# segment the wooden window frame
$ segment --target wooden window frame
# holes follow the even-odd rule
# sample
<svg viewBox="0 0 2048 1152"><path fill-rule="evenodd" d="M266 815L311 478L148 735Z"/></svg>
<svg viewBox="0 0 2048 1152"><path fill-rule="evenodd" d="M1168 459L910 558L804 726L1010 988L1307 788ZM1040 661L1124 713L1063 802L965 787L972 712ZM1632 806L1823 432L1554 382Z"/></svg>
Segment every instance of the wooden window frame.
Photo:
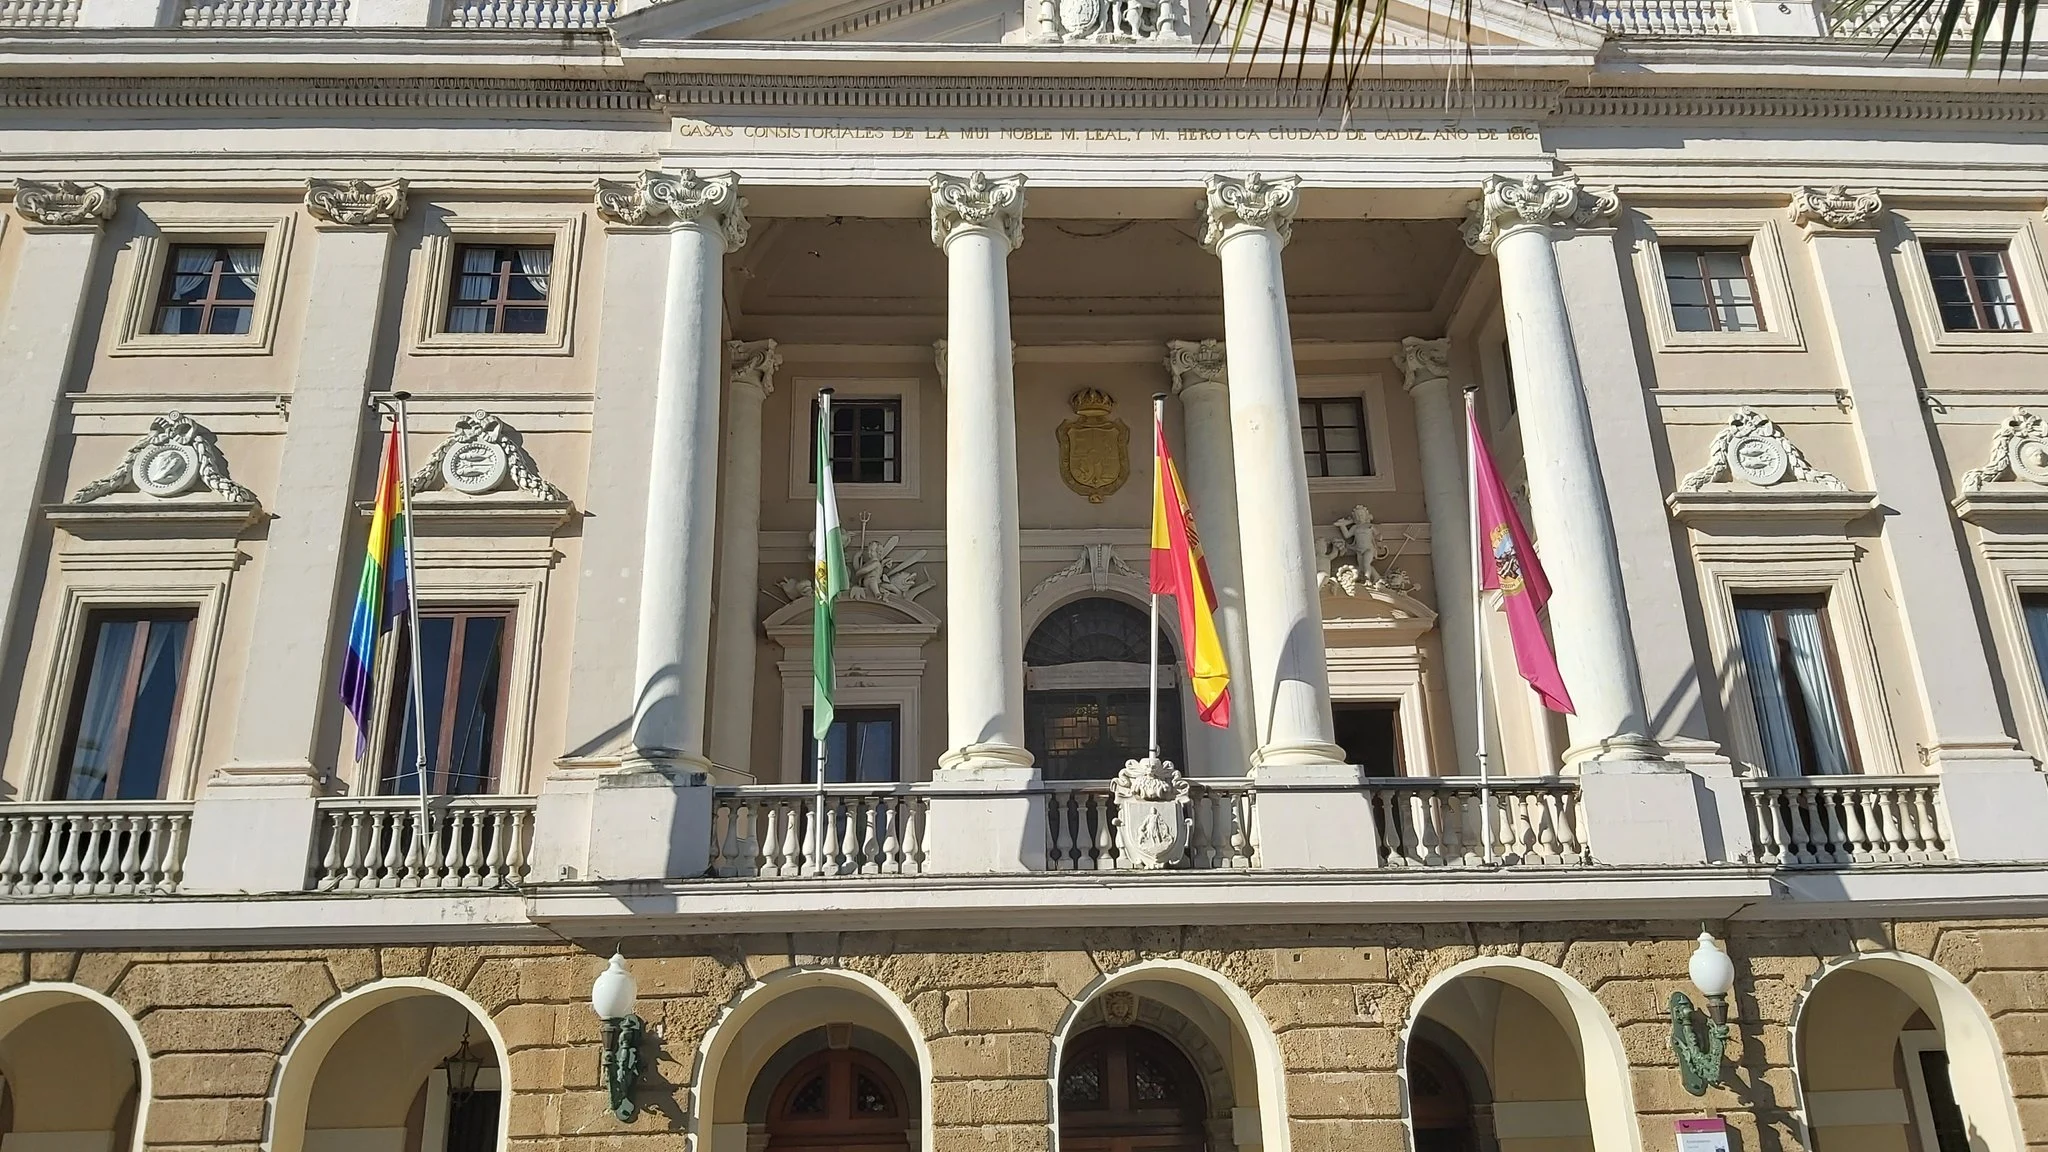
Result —
<svg viewBox="0 0 2048 1152"><path fill-rule="evenodd" d="M230 338L246 337L256 328L267 270L264 266L264 246L260 243L197 241L168 245L150 314L149 335ZM177 269L179 253L211 248L213 259L204 294L193 300L175 301L172 297L177 279L182 275ZM219 294L223 276L236 276L227 253L234 248L254 248L258 251L257 282L248 299L222 299ZM169 310L189 308L199 306L200 320L194 332L166 332L163 328L164 313ZM247 313L243 331L222 333L211 332L211 323L215 310L230 308Z"/></svg>
<svg viewBox="0 0 2048 1152"><path fill-rule="evenodd" d="M1933 298L1935 322L1946 332L1991 335L2005 333L2029 333L2033 330L2011 244L1941 242L1921 245L1922 262ZM2018 317L2018 324L2015 328L1985 324L1991 309L2005 307L2004 302L1987 301L1980 290L1980 279L1969 267L1968 255L1994 253L1999 257L2001 275L2012 296L2011 304ZM1969 328L1949 327L1935 283L1941 280L1958 278L1937 275L1933 267L1933 258L1944 255L1956 257L1976 326Z"/></svg>
<svg viewBox="0 0 2048 1152"><path fill-rule="evenodd" d="M849 739L848 748L853 760L849 763L846 783L897 783L903 781L903 712L900 706L890 704L849 706L835 709L834 723L873 722L882 719L884 714L895 729L893 742L894 758L887 781L862 780L856 770L859 764L858 755L853 750L859 746ZM804 751L797 766L798 782L815 783L814 779L805 781L804 776L814 770L816 753L813 734L813 709L807 706L802 713L799 739Z"/></svg>
<svg viewBox="0 0 2048 1152"><path fill-rule="evenodd" d="M450 713L459 694L464 623L475 618L495 618L503 621L493 744L494 755L483 787L475 795L497 795L504 784L514 659L518 656L515 643L518 609L514 604L423 604L418 612L422 621L431 618L452 620L449 655L444 673L439 735L429 766L432 795L447 795L450 782L449 763L455 729ZM386 644L387 684L382 741L372 782L377 795L413 795L383 791L388 775L400 775L411 767L395 764L406 737L406 717L411 705L409 622L401 621Z"/></svg>
<svg viewBox="0 0 2048 1152"><path fill-rule="evenodd" d="M835 452L833 461L835 488L852 485L897 487L905 481L905 401L901 395L853 395L844 397L835 396L833 437L836 442L842 435L837 426L840 413L844 412L856 419L862 409L886 409L894 414L894 428L889 434L891 453L878 461L894 473L889 479L871 480L840 474L842 463L852 470L861 462L857 454L843 459ZM816 484L817 436L817 398L812 396L807 423L809 428L806 479L812 485ZM857 450L860 436L857 428L845 434L853 439Z"/></svg>
<svg viewBox="0 0 2048 1152"><path fill-rule="evenodd" d="M1304 440L1312 430L1318 445L1313 450L1304 442L1301 450L1305 471L1313 459L1320 470L1308 470L1308 478L1312 480L1358 480L1374 476L1374 455L1365 400L1360 396L1322 396L1302 395L1298 400L1301 410ZM1357 473L1332 473L1329 469L1329 459L1333 452L1327 445L1326 431L1337 426L1326 423L1323 418L1325 406L1345 405L1356 414L1357 452L1360 469ZM1316 412L1316 421L1312 428L1306 418L1311 407ZM1350 454L1338 449L1338 454Z"/></svg>
<svg viewBox="0 0 2048 1152"><path fill-rule="evenodd" d="M1815 592L1736 592L1732 598L1734 611L1738 620L1744 610L1769 612L1774 650L1790 641L1783 627L1783 612L1809 609L1816 616L1827 666L1829 687L1834 697L1849 775L1865 775L1850 708L1848 691L1833 625L1828 591ZM1819 776L1814 765L1802 762L1798 776ZM1785 685L1787 669L1777 668L1779 684ZM1814 741L1810 717L1806 717L1808 741ZM1805 706L1802 700L1796 702L1796 713L1805 716ZM1788 705L1794 704L1788 686ZM1765 764L1766 772L1773 766ZM1738 644L1737 655L1742 658Z"/></svg>
<svg viewBox="0 0 2048 1152"><path fill-rule="evenodd" d="M1663 247L1660 251L1660 269L1664 259L1677 255L1690 257L1697 272L1706 302L1705 308L1711 325L1707 332L1757 333L1770 331L1770 324L1764 308L1749 245L1686 244L1681 246ZM1722 254L1736 252L1741 259L1743 279L1749 289L1748 307L1756 314L1757 323L1755 328L1730 328L1723 323L1722 308L1740 306L1719 300L1714 288L1715 277L1709 274L1706 263L1708 254ZM1677 329L1677 305L1669 299L1670 274L1665 271L1666 304L1675 330L1696 331Z"/></svg>
<svg viewBox="0 0 2048 1152"><path fill-rule="evenodd" d="M96 608L87 611L80 655L71 672L71 688L66 707L65 725L50 789L52 799L64 799L58 794L68 789L88 691L93 677L96 642L102 627L111 622L133 621L143 626L130 653L121 688L119 716L110 745L124 753L111 762L101 800L118 800L120 781L126 770L125 751L148 642L148 624L181 619L187 626L177 658L179 673L178 687L170 709L171 723L165 739L162 763L158 767L157 795L149 799L165 799L171 789L186 695L191 683L189 666L200 621L200 610L190 607Z"/></svg>
<svg viewBox="0 0 2048 1152"><path fill-rule="evenodd" d="M552 244L481 240L473 242L457 241L453 246L446 302L440 318L443 332L453 335L532 337L544 335L552 322L554 306L554 268L560 256ZM517 253L520 248L544 248L550 250L549 287L538 303L512 299L509 293L512 276L528 276L517 269ZM482 274L463 272L464 258L470 252L486 250L494 253L493 295L483 300L467 300L460 296L461 281L468 276ZM458 332L452 324L456 309L488 308L492 326L483 332ZM543 319L540 330L513 332L505 329L505 315L508 310L541 311Z"/></svg>

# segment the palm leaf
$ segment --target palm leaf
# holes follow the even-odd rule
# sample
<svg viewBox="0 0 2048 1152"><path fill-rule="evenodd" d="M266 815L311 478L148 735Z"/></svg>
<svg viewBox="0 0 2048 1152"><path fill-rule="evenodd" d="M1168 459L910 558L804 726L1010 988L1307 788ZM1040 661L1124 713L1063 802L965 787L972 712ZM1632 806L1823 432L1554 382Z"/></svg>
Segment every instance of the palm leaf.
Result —
<svg viewBox="0 0 2048 1152"><path fill-rule="evenodd" d="M1242 59L1248 70L1256 65L1261 52L1277 51L1277 73L1284 81L1299 86L1309 77L1313 57L1319 77L1319 102L1327 109L1333 102L1349 108L1365 64L1382 39L1387 24L1390 0L1225 0L1209 34L1219 38L1227 28L1230 37L1229 56L1233 65ZM1452 0L1452 10L1446 21L1446 32L1459 25L1453 38L1469 46L1471 35L1471 0ZM1277 47L1270 45L1266 34L1278 15L1282 26ZM1327 34L1327 41L1319 52L1314 44L1319 31Z"/></svg>

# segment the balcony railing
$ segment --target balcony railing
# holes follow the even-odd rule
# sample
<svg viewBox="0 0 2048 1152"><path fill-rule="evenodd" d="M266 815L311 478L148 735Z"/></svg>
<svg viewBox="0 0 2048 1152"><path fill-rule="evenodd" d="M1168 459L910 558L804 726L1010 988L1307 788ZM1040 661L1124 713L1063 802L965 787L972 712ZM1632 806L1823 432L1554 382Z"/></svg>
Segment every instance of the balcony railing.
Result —
<svg viewBox="0 0 2048 1152"><path fill-rule="evenodd" d="M81 0L0 0L0 27L21 28L40 28L71 27L77 23Z"/></svg>
<svg viewBox="0 0 2048 1152"><path fill-rule="evenodd" d="M758 785L719 789L714 793L711 871L718 876L753 877L923 874L928 853L928 800L906 784L828 785L824 797L824 820L819 821L819 795L815 785Z"/></svg>
<svg viewBox="0 0 2048 1152"><path fill-rule="evenodd" d="M1044 796L1047 819L1047 869L1054 871L1119 870L1133 867L1110 781L1052 782ZM1256 868L1260 866L1255 808L1256 795L1249 779L1190 779L1188 843L1180 867L1199 870Z"/></svg>
<svg viewBox="0 0 2048 1152"><path fill-rule="evenodd" d="M452 27L494 29L549 30L592 30L600 28L613 18L617 0L455 0L448 9L447 22Z"/></svg>
<svg viewBox="0 0 2048 1152"><path fill-rule="evenodd" d="M175 892L180 881L191 820L191 804L171 802L54 802L10 804L0 809L0 897L119 895Z"/></svg>
<svg viewBox="0 0 2048 1152"><path fill-rule="evenodd" d="M530 871L534 798L490 796L432 800L426 823L422 825L420 800L406 797L344 798L321 800L314 886L321 891L416 889L489 889L517 887Z"/></svg>
<svg viewBox="0 0 2048 1152"><path fill-rule="evenodd" d="M180 25L186 27L213 28L345 27L348 22L349 0L188 0L181 10Z"/></svg>
<svg viewBox="0 0 2048 1152"><path fill-rule="evenodd" d="M1569 866L1590 864L1592 858L1576 780L1560 777L1490 779L1483 793L1477 777L1419 777L1369 780L1383 866L1395 868L1478 867L1491 863L1524 866Z"/></svg>
<svg viewBox="0 0 2048 1152"><path fill-rule="evenodd" d="M1953 858L1936 776L1840 776L1749 780L1744 783L1757 862L1784 867L1837 867L1856 864L1937 861Z"/></svg>
<svg viewBox="0 0 2048 1152"><path fill-rule="evenodd" d="M1553 9L1618 34L1631 35L1727 35L1735 32L1734 0L1549 0Z"/></svg>

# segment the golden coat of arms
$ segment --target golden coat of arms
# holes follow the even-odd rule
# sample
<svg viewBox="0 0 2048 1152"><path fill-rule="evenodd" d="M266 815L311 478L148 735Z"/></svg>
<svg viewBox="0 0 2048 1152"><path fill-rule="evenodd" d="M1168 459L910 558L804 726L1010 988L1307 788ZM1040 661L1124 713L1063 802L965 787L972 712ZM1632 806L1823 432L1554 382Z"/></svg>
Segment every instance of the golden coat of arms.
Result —
<svg viewBox="0 0 2048 1152"><path fill-rule="evenodd" d="M1130 429L1122 419L1113 417L1114 399L1098 389L1084 388L1069 399L1075 416L1060 423L1056 432L1060 450L1060 472L1068 487L1097 504L1121 488L1130 475L1129 451Z"/></svg>

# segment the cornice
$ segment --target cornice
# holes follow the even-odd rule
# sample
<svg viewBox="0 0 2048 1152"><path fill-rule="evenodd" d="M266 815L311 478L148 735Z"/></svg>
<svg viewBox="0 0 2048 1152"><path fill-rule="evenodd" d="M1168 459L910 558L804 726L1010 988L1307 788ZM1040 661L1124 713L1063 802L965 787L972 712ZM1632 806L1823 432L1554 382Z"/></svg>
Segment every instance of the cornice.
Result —
<svg viewBox="0 0 2048 1152"><path fill-rule="evenodd" d="M1746 88L1607 87L1573 87L1560 94L1557 111L1562 120L1618 119L1632 121L1661 118L1794 119L1878 119L1903 121L2033 123L2048 121L2048 95L2014 95L1986 92L1910 92L1864 89L1835 90L1808 88L1777 90Z"/></svg>
<svg viewBox="0 0 2048 1152"><path fill-rule="evenodd" d="M850 111L911 108L954 112L998 109L1045 110L1297 111L1319 116L1324 112L1318 87L1230 77L1106 77L879 75L802 76L698 72L651 74L646 83L673 108L798 107ZM1352 113L1512 113L1529 117L1553 114L1565 86L1562 82L1531 81L1476 82L1449 92L1440 80L1381 81L1359 91Z"/></svg>
<svg viewBox="0 0 2048 1152"><path fill-rule="evenodd" d="M426 108L488 111L651 112L656 98L643 84L617 81L504 78L439 79L422 77L229 79L225 78L139 79L122 77L0 78L0 108L85 109L197 109L282 108L337 109Z"/></svg>

